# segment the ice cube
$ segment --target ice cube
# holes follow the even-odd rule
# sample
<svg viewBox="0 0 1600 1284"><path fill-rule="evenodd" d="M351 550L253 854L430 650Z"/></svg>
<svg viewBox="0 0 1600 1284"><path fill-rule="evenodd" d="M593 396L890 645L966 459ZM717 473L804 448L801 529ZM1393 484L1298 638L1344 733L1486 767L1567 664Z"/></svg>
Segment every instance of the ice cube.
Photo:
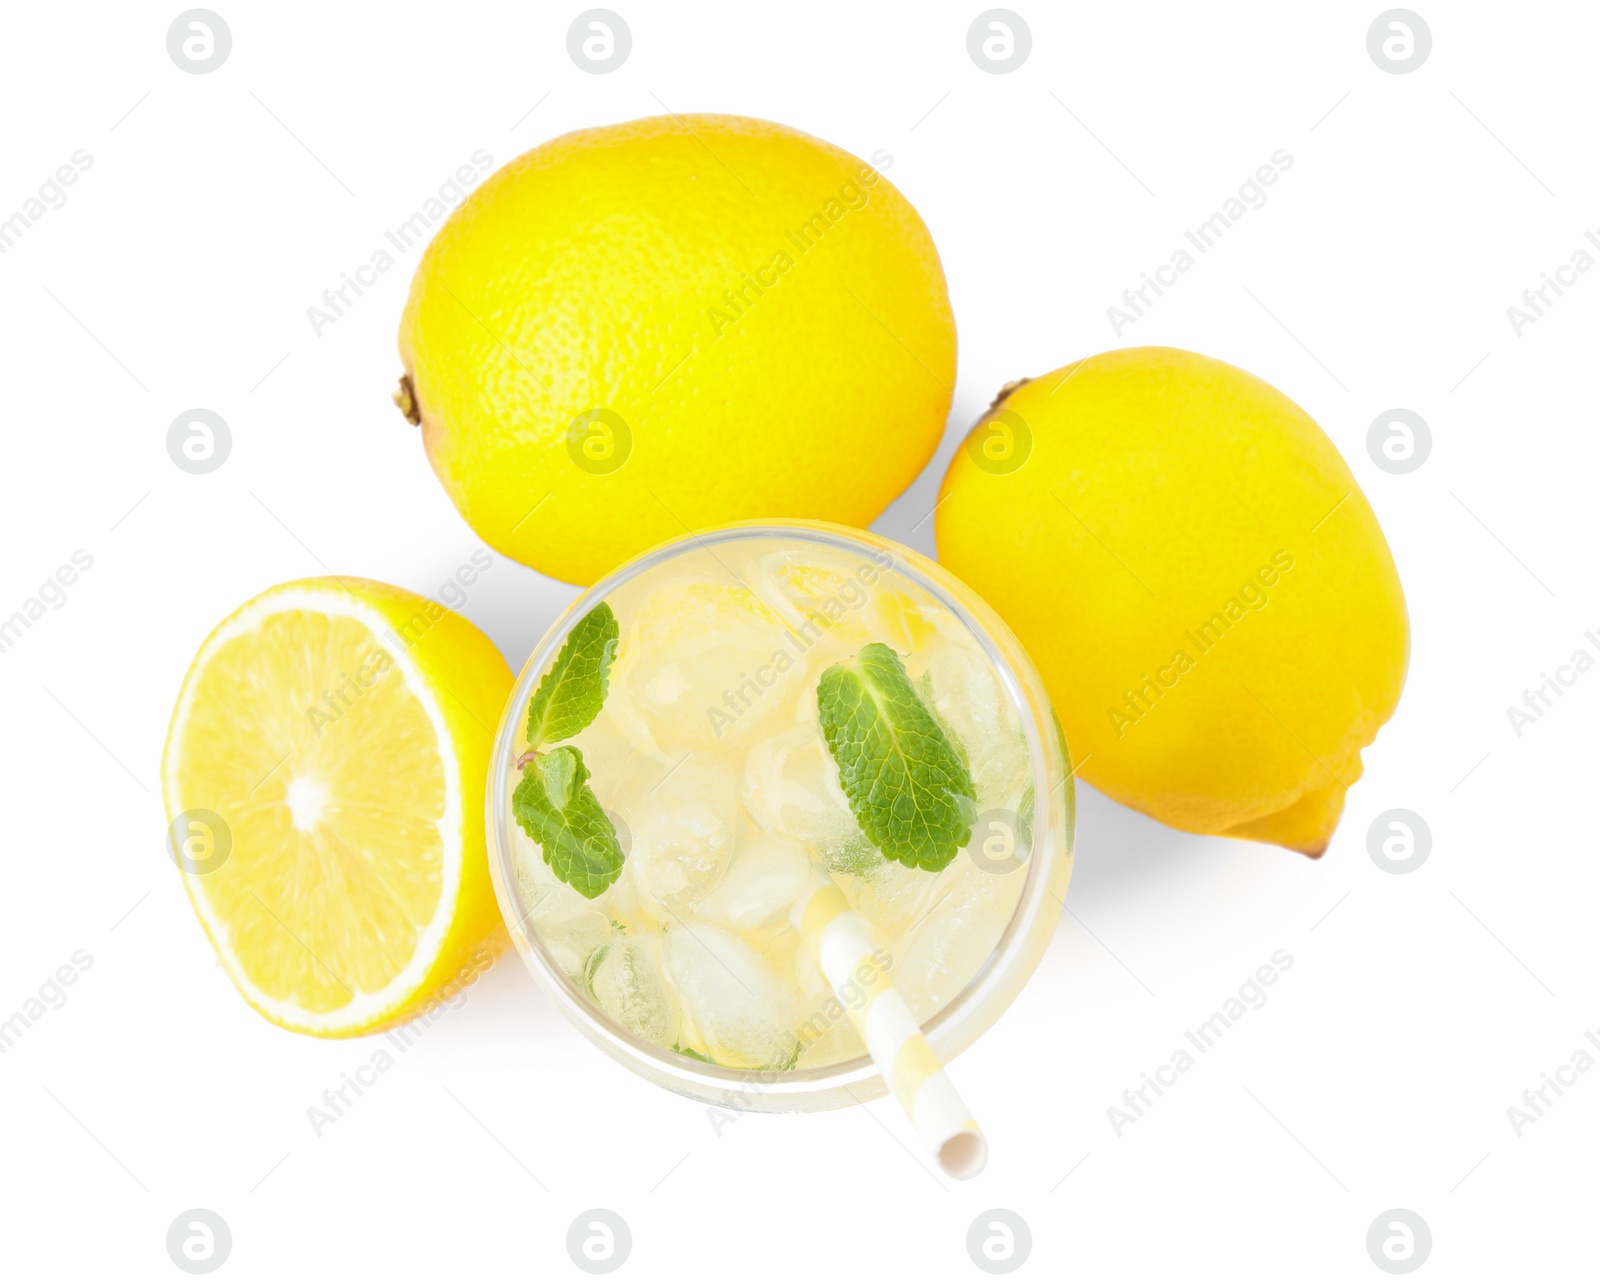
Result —
<svg viewBox="0 0 1600 1284"><path fill-rule="evenodd" d="M1019 814L1031 773L1031 761L1026 741L1021 733L1002 732L988 752L968 764L975 786L976 809L979 814L999 809L1015 814Z"/></svg>
<svg viewBox="0 0 1600 1284"><path fill-rule="evenodd" d="M938 877L940 886L920 921L912 924L906 936L889 948L894 960L891 971L897 988L919 1022L928 1021L965 988L996 947L1015 910L1026 875L1026 867L996 875L977 866L963 853Z"/></svg>
<svg viewBox="0 0 1600 1284"><path fill-rule="evenodd" d="M732 854L738 813L738 773L733 763L724 756L705 753L688 756L659 779L652 770L630 774L619 794L617 809L631 831L631 848L625 860L641 905L658 919L668 919L699 897L705 896L720 879Z"/></svg>
<svg viewBox="0 0 1600 1284"><path fill-rule="evenodd" d="M671 1047L677 1038L678 1022L676 1007L665 986L659 965L660 945L654 938L639 938L629 935L616 935L591 957L587 974L590 990L599 1006L618 1023L639 1037L665 1047Z"/></svg>
<svg viewBox="0 0 1600 1284"><path fill-rule="evenodd" d="M633 864L625 858L623 870L614 883L594 903L594 907L602 911L620 927L654 932L659 924L658 914L645 906L635 883ZM631 852L631 839L625 843L624 851Z"/></svg>
<svg viewBox="0 0 1600 1284"><path fill-rule="evenodd" d="M576 982L582 985L592 956L607 945L613 935L611 925L605 914L590 908L565 921L547 921L537 924L537 932L546 949L558 965Z"/></svg>
<svg viewBox="0 0 1600 1284"><path fill-rule="evenodd" d="M783 619L738 579L707 574L673 576L650 590L626 620L613 679L654 747L669 758L730 744L746 743L780 724L804 670L802 650Z"/></svg>
<svg viewBox="0 0 1600 1284"><path fill-rule="evenodd" d="M591 903L579 893L559 879L544 860L539 846L518 825L512 824L513 864L524 912L523 927L561 921L573 918L591 908Z"/></svg>
<svg viewBox="0 0 1600 1284"><path fill-rule="evenodd" d="M698 907L708 917L721 924L748 931L759 930L787 920L794 903L809 886L813 864L807 849L798 843L767 833L751 833L739 838L726 874Z"/></svg>
<svg viewBox="0 0 1600 1284"><path fill-rule="evenodd" d="M753 747L746 760L742 794L748 811L762 829L810 846L823 855L861 834L839 782L838 770L813 718L810 724L794 727Z"/></svg>
<svg viewBox="0 0 1600 1284"><path fill-rule="evenodd" d="M838 1001L806 949L800 948L796 955L795 972L802 1016L799 1028L802 1050L797 1065L802 1068L824 1066L863 1055L865 1048L842 1004Z"/></svg>
<svg viewBox="0 0 1600 1284"><path fill-rule="evenodd" d="M1016 709L1003 690L987 658L969 647L947 646L933 652L917 682L920 695L957 742L975 783L977 811L1001 808L1016 812L1032 765Z"/></svg>
<svg viewBox="0 0 1600 1284"><path fill-rule="evenodd" d="M667 976L683 1010L696 1027L707 1054L719 1064L739 1068L791 1068L800 1052L795 995L765 960L738 937L702 919L683 919L668 926L664 937Z"/></svg>
<svg viewBox="0 0 1600 1284"><path fill-rule="evenodd" d="M795 1061L795 1069L812 1069L852 1060L866 1052L867 1048L847 1016L836 1021L819 1036L809 1042L800 1051L800 1060Z"/></svg>
<svg viewBox="0 0 1600 1284"><path fill-rule="evenodd" d="M821 644L835 658L852 653L873 638L873 607L876 591L873 586L882 571L864 555L854 567L843 557L833 566L823 550L784 549L757 554L747 565L746 582L808 649Z"/></svg>
<svg viewBox="0 0 1600 1284"><path fill-rule="evenodd" d="M797 933L794 938L791 968L794 978L794 988L802 1014L802 1032L806 1020L814 1017L828 1002L832 994L831 986L821 972L811 949L807 948Z"/></svg>
<svg viewBox="0 0 1600 1284"><path fill-rule="evenodd" d="M876 594L869 610L873 640L884 641L903 656L916 654L923 650L935 636L934 626L928 621L934 612L931 604L921 605L905 592L886 586Z"/></svg>
<svg viewBox="0 0 1600 1284"><path fill-rule="evenodd" d="M866 1053L865 1045L847 1016L840 1016L825 1027L819 1027L822 1033L804 1042L796 1068L805 1069L823 1067L852 1059Z"/></svg>
<svg viewBox="0 0 1600 1284"><path fill-rule="evenodd" d="M898 937L913 926L927 908L938 891L942 891L941 875L918 868L909 867L896 861L884 860L845 882L847 897L879 941L886 941Z"/></svg>
<svg viewBox="0 0 1600 1284"><path fill-rule="evenodd" d="M867 554L849 554L819 549L762 551L748 561L745 578L755 593L779 615L803 644L813 673L823 666L854 655L868 642L885 642L903 655L914 654L935 638L936 631L931 619L942 612L922 594L921 602L906 590L906 582L899 574Z"/></svg>

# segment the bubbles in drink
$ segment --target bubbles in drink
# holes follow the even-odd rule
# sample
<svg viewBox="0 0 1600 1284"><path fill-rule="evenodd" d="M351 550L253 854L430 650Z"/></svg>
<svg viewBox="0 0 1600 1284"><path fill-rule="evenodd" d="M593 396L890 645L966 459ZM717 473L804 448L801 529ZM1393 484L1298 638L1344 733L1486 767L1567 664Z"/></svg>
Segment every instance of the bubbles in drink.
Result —
<svg viewBox="0 0 1600 1284"><path fill-rule="evenodd" d="M587 983L596 1003L620 1025L642 1039L663 1046L672 1046L677 1039L678 1023L677 1006L662 977L660 943L652 939L619 935L612 938L592 956L587 969Z"/></svg>

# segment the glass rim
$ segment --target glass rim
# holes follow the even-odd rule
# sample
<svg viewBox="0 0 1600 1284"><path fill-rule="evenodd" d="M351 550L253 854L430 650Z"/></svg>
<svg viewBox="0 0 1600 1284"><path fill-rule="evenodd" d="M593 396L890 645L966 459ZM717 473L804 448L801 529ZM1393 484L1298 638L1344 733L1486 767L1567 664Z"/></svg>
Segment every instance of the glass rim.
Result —
<svg viewBox="0 0 1600 1284"><path fill-rule="evenodd" d="M806 519L765 519L719 525L662 542L628 560L578 594L549 626L518 674L496 730L485 800L489 863L499 907L519 954L569 1020L630 1062L645 1062L700 1098L718 1090L737 1098L736 1089L758 1083L768 1095L808 1096L870 1082L881 1074L868 1054L825 1065L791 1070L740 1069L703 1062L646 1040L623 1028L586 996L547 950L522 901L504 825L510 824L511 769L519 722L532 691L581 615L623 585L694 548L708 550L717 544L764 538L826 544L850 553L888 552L892 560L878 566L901 573L953 613L978 642L1020 716L1028 746L1033 787L1033 823L1027 875L1016 906L997 944L965 986L921 1027L936 1052L968 1022L1016 961L1040 915L1048 912L1050 867L1070 854L1071 834L1062 847L1048 840L1049 791L1060 786L1047 779L1050 756L1038 718L1011 661L996 640L994 625L978 617L939 580L947 579L978 596L940 564L895 540L866 530ZM1064 744L1062 755L1070 816L1071 775ZM1023 657L1026 653L997 615L994 619ZM880 1081L871 1098L887 1091ZM952 1056L967 1045L963 1042L947 1053Z"/></svg>

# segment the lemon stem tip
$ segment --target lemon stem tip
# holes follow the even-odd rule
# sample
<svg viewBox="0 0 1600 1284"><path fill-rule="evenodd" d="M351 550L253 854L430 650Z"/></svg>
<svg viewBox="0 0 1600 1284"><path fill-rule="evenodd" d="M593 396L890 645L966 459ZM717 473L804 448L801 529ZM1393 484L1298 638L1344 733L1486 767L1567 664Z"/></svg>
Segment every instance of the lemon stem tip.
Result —
<svg viewBox="0 0 1600 1284"><path fill-rule="evenodd" d="M414 386L408 372L401 376L399 386L391 398L411 425L420 425L421 419L420 410L416 399Z"/></svg>
<svg viewBox="0 0 1600 1284"><path fill-rule="evenodd" d="M995 410L1020 388L1033 381L1033 377L1027 376L1008 382L998 391L987 410L991 412Z"/></svg>

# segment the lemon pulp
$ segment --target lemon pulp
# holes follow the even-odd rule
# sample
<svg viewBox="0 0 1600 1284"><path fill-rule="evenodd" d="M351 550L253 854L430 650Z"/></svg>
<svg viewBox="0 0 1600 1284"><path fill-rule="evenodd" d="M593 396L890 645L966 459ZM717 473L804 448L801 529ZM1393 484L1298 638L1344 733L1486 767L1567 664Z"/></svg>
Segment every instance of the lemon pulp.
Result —
<svg viewBox="0 0 1600 1284"><path fill-rule="evenodd" d="M243 607L216 629L195 660L175 711L163 773L169 812L180 820L197 808L220 817L228 854L214 868L192 863L181 872L192 902L232 979L251 1003L279 1024L314 1033L356 1033L410 1014L447 961L491 930L480 905L488 892L480 828L463 817L463 796L462 709L431 667L448 639L428 636L418 647L404 631L423 614L397 614L424 600L375 584L379 600L365 600L365 581L307 581L273 590ZM438 617L433 633L468 631L482 648L493 649L468 623L425 602ZM477 834L471 881L478 896L461 897L468 831ZM465 757L486 761L487 728ZM489 664L488 700L500 677ZM510 674L493 654L508 687Z"/></svg>

